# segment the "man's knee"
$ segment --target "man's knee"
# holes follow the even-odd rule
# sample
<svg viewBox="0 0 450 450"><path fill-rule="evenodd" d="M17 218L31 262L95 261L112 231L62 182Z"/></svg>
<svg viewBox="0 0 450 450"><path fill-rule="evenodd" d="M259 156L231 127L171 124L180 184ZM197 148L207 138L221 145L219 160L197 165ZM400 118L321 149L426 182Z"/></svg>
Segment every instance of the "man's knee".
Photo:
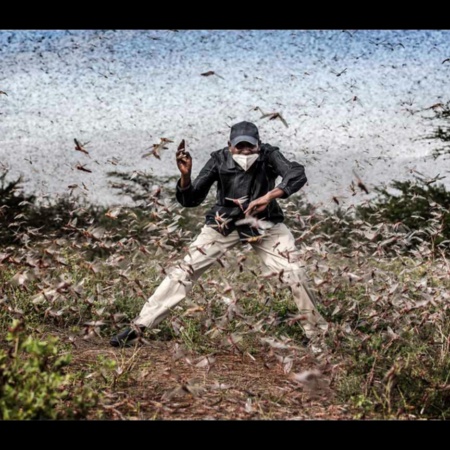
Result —
<svg viewBox="0 0 450 450"><path fill-rule="evenodd" d="M194 275L194 270L188 266L184 265L183 266L179 266L174 268L169 271L168 276L171 280L176 281L191 281Z"/></svg>

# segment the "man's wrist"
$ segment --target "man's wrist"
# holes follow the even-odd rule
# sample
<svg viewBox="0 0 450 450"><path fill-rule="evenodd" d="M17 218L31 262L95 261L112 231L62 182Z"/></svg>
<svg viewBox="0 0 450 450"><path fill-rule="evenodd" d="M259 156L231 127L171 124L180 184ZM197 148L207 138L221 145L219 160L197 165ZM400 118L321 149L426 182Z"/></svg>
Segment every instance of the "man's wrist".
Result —
<svg viewBox="0 0 450 450"><path fill-rule="evenodd" d="M266 198L268 201L269 202L273 200L274 199L281 197L284 193L284 191L283 190L279 188L276 188L266 194Z"/></svg>
<svg viewBox="0 0 450 450"><path fill-rule="evenodd" d="M186 188L190 186L191 182L191 178L190 174L188 175L182 175L180 179L180 187L182 188Z"/></svg>

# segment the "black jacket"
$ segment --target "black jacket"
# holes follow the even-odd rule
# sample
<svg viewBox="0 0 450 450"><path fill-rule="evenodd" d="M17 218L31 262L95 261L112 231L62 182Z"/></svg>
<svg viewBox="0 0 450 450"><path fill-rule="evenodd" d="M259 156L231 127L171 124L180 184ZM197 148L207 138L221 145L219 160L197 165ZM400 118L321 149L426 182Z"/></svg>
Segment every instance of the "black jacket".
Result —
<svg viewBox="0 0 450 450"><path fill-rule="evenodd" d="M196 207L204 201L212 185L217 182L216 204L206 213L206 223L215 226L217 214L223 218L232 220L224 227L217 230L226 235L235 229L234 221L245 217L243 212L251 201L264 195L275 187L275 182L278 176L282 176L282 181L276 186L286 193L280 198L286 198L301 189L307 181L304 168L300 163L288 161L276 147L266 144L261 144L259 157L246 172L234 161L228 147L212 152L209 160L201 170L196 179L187 187L182 190L179 179L177 184L176 197L179 203L185 207ZM284 215L277 201L273 199L264 211L255 216L260 219L264 219L273 223L278 223L284 221ZM225 199L226 197L236 199L243 197L248 195L248 201L242 205L242 209L231 201Z"/></svg>

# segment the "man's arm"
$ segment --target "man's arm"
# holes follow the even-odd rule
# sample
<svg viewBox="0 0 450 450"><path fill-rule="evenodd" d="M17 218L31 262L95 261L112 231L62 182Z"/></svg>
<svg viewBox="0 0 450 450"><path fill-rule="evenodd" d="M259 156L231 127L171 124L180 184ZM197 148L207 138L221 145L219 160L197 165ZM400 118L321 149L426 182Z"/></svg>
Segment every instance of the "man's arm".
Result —
<svg viewBox="0 0 450 450"><path fill-rule="evenodd" d="M285 196L285 192L277 187L270 191L266 194L252 201L244 212L247 216L256 214L263 211L268 205L271 201L277 198L281 198Z"/></svg>
<svg viewBox="0 0 450 450"><path fill-rule="evenodd" d="M307 181L303 166L296 162L289 162L281 153L277 147L274 150L270 152L268 161L272 169L277 175L282 177L281 183L272 190L257 199L253 200L245 211L245 215L253 215L258 213L264 211L271 201L278 198L286 198L299 190Z"/></svg>
<svg viewBox="0 0 450 450"><path fill-rule="evenodd" d="M305 173L304 166L296 162L292 162L287 160L277 147L269 155L269 164L277 175L282 177L282 181L276 188L280 189L285 193L279 197L282 198L286 198L298 191L306 184L307 180Z"/></svg>
<svg viewBox="0 0 450 450"><path fill-rule="evenodd" d="M192 183L191 178L191 167L187 170L182 171L179 163L178 165L181 173L181 177L177 184L176 197L180 204L185 207L194 207L200 205L205 199L212 185L218 178L218 174L215 160L211 157L210 159L201 170L196 179Z"/></svg>

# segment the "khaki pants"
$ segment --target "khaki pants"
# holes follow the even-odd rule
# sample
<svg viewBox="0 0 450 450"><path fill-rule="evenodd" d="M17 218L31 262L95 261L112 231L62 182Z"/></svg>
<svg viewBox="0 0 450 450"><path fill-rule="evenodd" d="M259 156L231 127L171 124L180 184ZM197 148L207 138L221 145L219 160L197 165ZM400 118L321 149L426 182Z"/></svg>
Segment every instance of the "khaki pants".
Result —
<svg viewBox="0 0 450 450"><path fill-rule="evenodd" d="M166 277L144 305L139 315L135 320L135 324L153 328L167 316L170 310L185 298L191 290L194 282L213 264L230 249L240 242L237 231L234 231L227 236L222 235L209 226L205 225L194 242L190 244L188 253L181 264L173 269ZM282 272L282 281L291 288L294 300L299 310L305 316L300 321L308 337L313 337L317 331L326 331L327 323L317 311L313 292L308 288L301 262L298 258L298 253L292 233L282 222L266 230L263 239L257 242L250 242L253 248L267 269L272 272Z"/></svg>

